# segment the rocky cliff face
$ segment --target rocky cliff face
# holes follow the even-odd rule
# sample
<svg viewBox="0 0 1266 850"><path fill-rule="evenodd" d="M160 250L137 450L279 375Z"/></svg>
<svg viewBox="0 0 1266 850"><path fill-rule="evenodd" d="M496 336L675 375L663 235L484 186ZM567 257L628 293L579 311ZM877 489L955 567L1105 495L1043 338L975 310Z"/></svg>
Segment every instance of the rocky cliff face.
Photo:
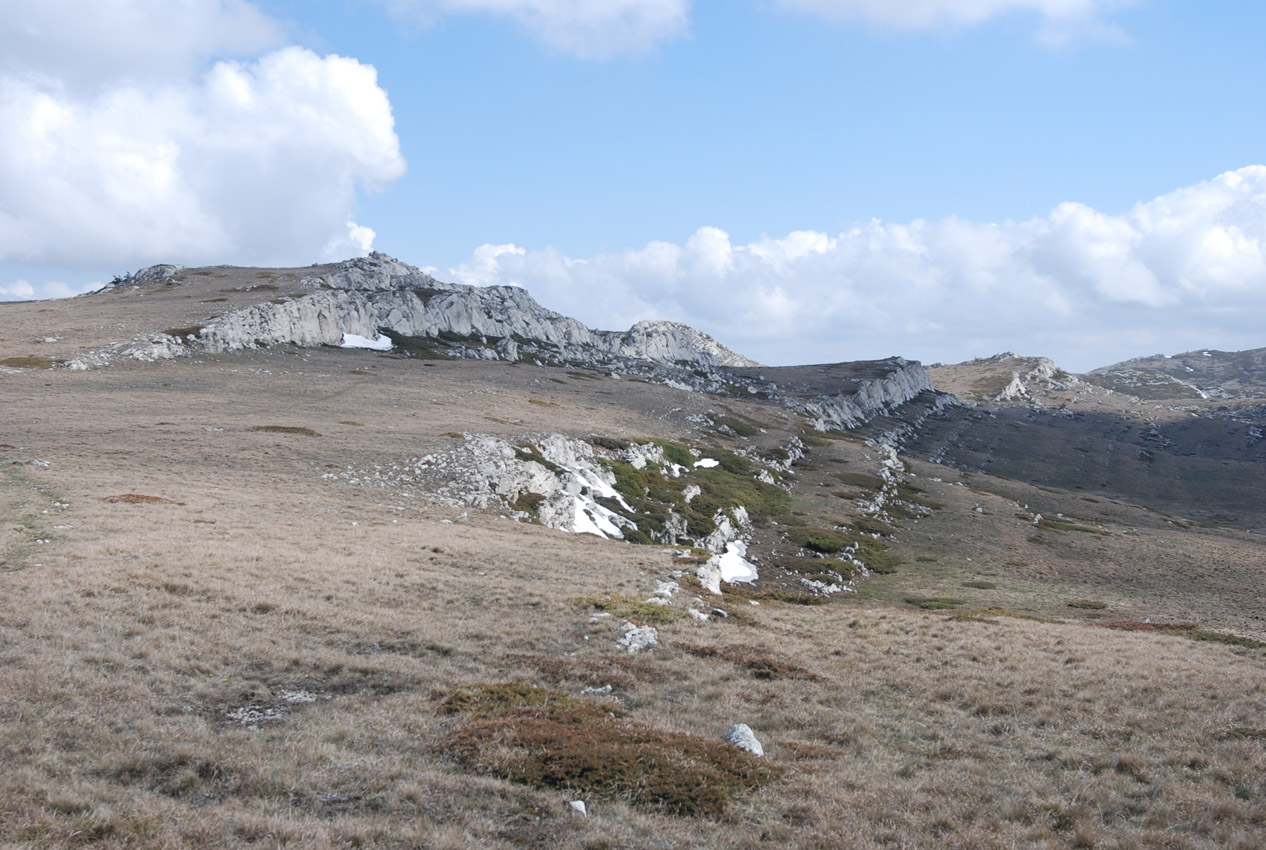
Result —
<svg viewBox="0 0 1266 850"><path fill-rule="evenodd" d="M625 359L704 366L752 366L755 362L733 352L708 335L687 326L670 322L641 322L626 332L594 331L578 321L541 307L526 290L515 287L479 287L442 283L415 268L383 254L343 262L327 273L303 279L304 293L276 303L266 303L230 313L212 322L187 341L190 347L216 353L287 342L303 346L340 345L345 333L372 338L383 330L402 338L431 341L451 356L512 360L575 361L591 365L603 365Z"/></svg>
<svg viewBox="0 0 1266 850"><path fill-rule="evenodd" d="M893 412L897 408L925 393L933 395L936 391L930 378L920 363L894 357L890 362L892 367L888 374L863 381L855 391L830 395L821 395L805 403L801 409L815 419L815 426L820 430L841 430L855 427L877 416Z"/></svg>

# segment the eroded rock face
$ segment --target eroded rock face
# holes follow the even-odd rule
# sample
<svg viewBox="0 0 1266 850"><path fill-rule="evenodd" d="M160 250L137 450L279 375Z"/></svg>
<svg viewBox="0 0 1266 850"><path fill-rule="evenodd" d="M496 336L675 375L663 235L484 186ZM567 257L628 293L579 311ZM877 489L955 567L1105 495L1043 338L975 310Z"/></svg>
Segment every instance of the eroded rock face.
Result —
<svg viewBox="0 0 1266 850"><path fill-rule="evenodd" d="M522 288L506 286L482 287L443 283L416 268L380 253L342 263L324 274L305 278L300 285L309 292L275 303L259 304L230 313L207 324L200 334L179 343L192 349L218 353L288 343L304 346L339 345L344 333L373 338L383 329L403 337L443 340L450 356L514 360L521 359L568 360L597 365L617 364L626 360L705 366L758 365L737 354L706 334L683 324L668 322L641 322L626 332L596 331L576 320L543 308ZM136 277L158 273L156 267L139 272Z"/></svg>
<svg viewBox="0 0 1266 850"><path fill-rule="evenodd" d="M935 393L935 387L921 363L894 357L892 370L884 376L863 382L857 389L847 394L819 396L803 404L801 410L815 418L815 426L820 430L844 430L855 427L877 416L889 412L924 393Z"/></svg>

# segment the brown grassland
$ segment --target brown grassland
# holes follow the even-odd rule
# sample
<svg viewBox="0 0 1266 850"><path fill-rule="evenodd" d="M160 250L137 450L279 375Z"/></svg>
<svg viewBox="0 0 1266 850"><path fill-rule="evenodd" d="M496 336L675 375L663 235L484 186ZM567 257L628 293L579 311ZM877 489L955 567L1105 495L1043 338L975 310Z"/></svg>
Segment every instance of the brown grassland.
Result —
<svg viewBox="0 0 1266 850"><path fill-rule="evenodd" d="M27 368L0 373L0 845L17 848L360 847L1252 848L1266 846L1266 623L1261 620L1264 540L1253 534L1188 524L1126 502L1000 481L908 460L931 511L902 519L888 543L899 564L822 606L779 601L780 573L703 602L731 613L702 624L681 615L662 618L659 649L630 657L617 645L622 623L591 600L642 600L684 563L669 550L570 535L371 484L322 479L324 472L388 465L449 446L464 432L664 437L704 448L783 444L804 426L783 410L534 366L410 360L367 352L289 349L79 372ZM847 514L875 461L860 440L816 440L797 474L794 511L816 523ZM765 432L723 438L686 417L711 411L757 423ZM760 761L721 743L727 727L746 722L766 746ZM757 558L786 555L787 544L768 536L752 546ZM702 591L685 576L673 608L683 610ZM1032 512L1063 514L1071 528L1034 526ZM572 799L587 800L587 819L568 810Z"/></svg>

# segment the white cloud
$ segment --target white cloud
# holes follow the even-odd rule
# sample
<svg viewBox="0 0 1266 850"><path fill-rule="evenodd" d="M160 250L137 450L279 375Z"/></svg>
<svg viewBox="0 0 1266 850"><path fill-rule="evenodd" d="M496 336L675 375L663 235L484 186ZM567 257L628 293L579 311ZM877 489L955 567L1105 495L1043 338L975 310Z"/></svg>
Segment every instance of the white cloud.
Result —
<svg viewBox="0 0 1266 850"><path fill-rule="evenodd" d="M36 297L36 290L30 283L22 279L18 279L8 286L0 285L0 300L27 300Z"/></svg>
<svg viewBox="0 0 1266 850"><path fill-rule="evenodd" d="M635 54L647 51L662 42L688 34L691 0L379 0L394 12L427 24L445 15L474 13L510 17L554 49L588 59L605 59L620 54Z"/></svg>
<svg viewBox="0 0 1266 850"><path fill-rule="evenodd" d="M1103 15L1136 0L901 0L777 0L778 4L787 9L819 15L836 21L860 21L886 28L909 30L964 27L976 25L993 18L1016 13L1036 14L1044 21L1038 35L1045 41L1058 43L1080 34L1111 38L1121 37L1120 31L1103 22Z"/></svg>
<svg viewBox="0 0 1266 850"><path fill-rule="evenodd" d="M0 64L0 210L0 263L55 264L61 268L129 269L159 261L304 264L369 251L374 231L353 221L358 190L381 189L405 171L390 104L373 67L336 55L322 57L296 46L273 50L252 61L206 61L212 56L257 50L278 40L279 28L245 0L109 0L88 4L57 0L17 0L0 46L13 49Z"/></svg>
<svg viewBox="0 0 1266 850"><path fill-rule="evenodd" d="M902 355L928 360L960 360L1010 349L1054 356L1073 369L1086 369L1128 356L1202 346L1250 348L1266 345L1259 318L1266 313L1266 166L1250 166L1139 204L1122 215L1110 215L1076 203L1061 204L1047 216L1024 222L982 223L955 218L905 223L862 222L835 235L807 230L736 246L723 230L704 226L681 245L656 241L640 249L582 259L567 258L555 249L527 250L514 246L482 246L469 262L449 271L447 278L482 284L513 282L527 287L544 305L600 327L623 328L642 318L683 320L709 331L740 351L771 363L816 362Z"/></svg>
<svg viewBox="0 0 1266 850"><path fill-rule="evenodd" d="M4 26L0 28L0 70L7 74L40 75L71 85L95 86L120 79L162 79L174 75L189 76L211 57L248 56L280 45L284 40L280 27L246 0L9 0L4 5Z"/></svg>
<svg viewBox="0 0 1266 850"><path fill-rule="evenodd" d="M14 301L65 298L100 289L104 282L99 281L73 286L63 281L48 281L35 286L23 279L18 279L8 286L0 285L0 301Z"/></svg>

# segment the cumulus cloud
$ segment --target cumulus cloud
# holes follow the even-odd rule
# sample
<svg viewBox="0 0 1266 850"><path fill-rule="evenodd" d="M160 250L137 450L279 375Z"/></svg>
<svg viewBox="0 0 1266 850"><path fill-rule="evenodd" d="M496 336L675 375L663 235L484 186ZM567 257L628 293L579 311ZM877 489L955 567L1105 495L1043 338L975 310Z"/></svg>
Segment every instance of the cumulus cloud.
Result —
<svg viewBox="0 0 1266 850"><path fill-rule="evenodd" d="M253 60L204 62L195 68L186 58L254 49L276 40L277 28L244 0L102 0L51 24L61 6L84 6L59 0L19 1L5 39L15 31L31 34L41 47L21 46L22 62L9 55L0 66L0 208L0 262L55 265L61 268L126 269L161 261L302 264L369 251L374 231L353 221L358 191L380 189L405 172L390 105L372 67L338 55L322 56L298 47L277 48ZM90 40L95 27L102 45L79 54L69 48Z"/></svg>
<svg viewBox="0 0 1266 850"><path fill-rule="evenodd" d="M36 291L27 280L18 279L8 285L0 285L0 300L25 300L35 298Z"/></svg>
<svg viewBox="0 0 1266 850"><path fill-rule="evenodd" d="M688 32L691 0L379 0L395 12L423 23L429 23L445 15L473 13L510 17L555 50L588 59L605 59L620 54L642 53L665 41L683 36Z"/></svg>
<svg viewBox="0 0 1266 850"><path fill-rule="evenodd" d="M1002 15L1026 12L1040 16L1043 22L1039 35L1046 41L1061 42L1076 35L1087 34L1108 37L1120 37L1120 31L1103 22L1104 14L1130 4L1136 0L907 0L898 3L891 0L776 0L782 8L819 15L836 21L860 21L887 28L907 30L968 27Z"/></svg>
<svg viewBox="0 0 1266 850"><path fill-rule="evenodd" d="M280 27L246 0L91 0L7 0L4 7L5 25L0 28L0 71L21 76L42 75L70 85L95 87L122 79L147 80L190 75L211 57L250 56L282 44L284 40Z"/></svg>
<svg viewBox="0 0 1266 850"><path fill-rule="evenodd" d="M482 246L468 262L447 272L451 279L481 284L510 283L526 286L547 306L605 328L623 328L642 318L666 318L688 322L711 332L746 354L770 363L821 362L901 355L932 361L955 361L1011 349L1054 356L1073 369L1086 369L1137 354L1209 346L1249 348L1266 345L1259 319L1266 307L1266 166L1250 166L1139 204L1122 215L1107 214L1076 203L1061 204L1048 215L1023 222L982 223L955 218L905 223L861 222L835 235L806 230L738 245L721 229L704 226L682 244L655 241L640 249L575 260L551 248L530 251L515 245Z"/></svg>

